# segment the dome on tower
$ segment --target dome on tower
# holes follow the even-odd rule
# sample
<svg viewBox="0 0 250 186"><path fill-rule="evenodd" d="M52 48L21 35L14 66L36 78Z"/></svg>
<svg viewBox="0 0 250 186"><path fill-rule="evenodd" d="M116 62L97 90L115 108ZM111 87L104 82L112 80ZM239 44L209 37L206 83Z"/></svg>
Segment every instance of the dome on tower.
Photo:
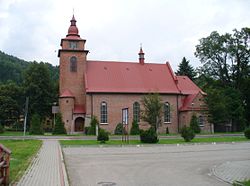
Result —
<svg viewBox="0 0 250 186"><path fill-rule="evenodd" d="M78 33L78 29L76 25L76 21L74 15L73 16L70 22L71 22L71 24L68 30L68 35L67 36L73 35L72 36L74 35L79 36Z"/></svg>

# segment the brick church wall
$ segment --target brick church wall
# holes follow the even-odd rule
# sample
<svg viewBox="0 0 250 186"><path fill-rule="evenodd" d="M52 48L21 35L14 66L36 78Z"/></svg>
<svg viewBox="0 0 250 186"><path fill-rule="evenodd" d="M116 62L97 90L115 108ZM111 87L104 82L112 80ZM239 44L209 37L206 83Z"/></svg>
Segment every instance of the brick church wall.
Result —
<svg viewBox="0 0 250 186"><path fill-rule="evenodd" d="M114 130L117 124L121 122L122 118L122 108L124 108L128 107L129 109L129 128L131 127L133 119L133 106L134 102L136 102L140 103L140 107L143 111L143 107L141 102L143 95L144 94L107 94L99 93L97 94L87 94L86 103L87 101L87 115L93 115L97 116L97 117L100 122L100 106L103 101L107 102L108 112L108 124L100 124L101 127L107 130L112 133L114 133ZM165 133L168 126L168 128L170 133L177 133L178 131L177 106L177 96L175 95L161 95L162 102L168 102L170 103L171 115L171 122L169 123L164 123L162 117L162 123L159 129L160 133ZM142 129L148 128L148 124L147 124L141 120L139 123L140 128L144 128ZM92 110L91 106L93 106Z"/></svg>

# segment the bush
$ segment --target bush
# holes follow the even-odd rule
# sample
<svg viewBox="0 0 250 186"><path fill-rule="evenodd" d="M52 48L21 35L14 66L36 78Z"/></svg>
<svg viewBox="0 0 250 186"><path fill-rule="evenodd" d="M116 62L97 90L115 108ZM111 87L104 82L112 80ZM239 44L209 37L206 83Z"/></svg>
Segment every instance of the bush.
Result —
<svg viewBox="0 0 250 186"><path fill-rule="evenodd" d="M115 129L114 134L117 135L122 135L123 133L123 127L122 123L118 123Z"/></svg>
<svg viewBox="0 0 250 186"><path fill-rule="evenodd" d="M246 129L245 128L244 134L247 139L250 139L250 127Z"/></svg>
<svg viewBox="0 0 250 186"><path fill-rule="evenodd" d="M134 120L133 119L132 126L130 132L131 135L139 135L140 133L140 131L138 123Z"/></svg>
<svg viewBox="0 0 250 186"><path fill-rule="evenodd" d="M195 134L193 130L189 127L184 126L181 130L181 135L184 139L186 142L190 142L195 136Z"/></svg>
<svg viewBox="0 0 250 186"><path fill-rule="evenodd" d="M169 130L167 126L166 130L166 134L169 134Z"/></svg>
<svg viewBox="0 0 250 186"><path fill-rule="evenodd" d="M196 115L192 115L192 117L190 123L190 128L196 133L200 133L201 131L200 127L199 126L198 119Z"/></svg>
<svg viewBox="0 0 250 186"><path fill-rule="evenodd" d="M0 133L4 133L4 128L0 122Z"/></svg>
<svg viewBox="0 0 250 186"><path fill-rule="evenodd" d="M96 135L96 126L100 124L99 123L96 117L94 117L96 116L92 117L91 121L90 126L88 129L86 134L89 135Z"/></svg>
<svg viewBox="0 0 250 186"><path fill-rule="evenodd" d="M64 126L64 121L63 123L61 113L58 113L56 116L55 120L55 124L54 129L52 133L53 135L60 134L66 134L66 130Z"/></svg>
<svg viewBox="0 0 250 186"><path fill-rule="evenodd" d="M31 120L31 124L29 132L31 134L43 135L44 133L44 132L40 116L37 114L33 114Z"/></svg>
<svg viewBox="0 0 250 186"><path fill-rule="evenodd" d="M88 132L90 128L90 126L86 127L84 129L84 134L87 135L88 135Z"/></svg>
<svg viewBox="0 0 250 186"><path fill-rule="evenodd" d="M145 130L140 130L140 139L142 143L158 143L159 140L156 132L154 128L152 127L150 128L149 129L144 131Z"/></svg>
<svg viewBox="0 0 250 186"><path fill-rule="evenodd" d="M103 129L100 129L97 137L97 141L101 141L99 142L104 143L109 140L109 133Z"/></svg>

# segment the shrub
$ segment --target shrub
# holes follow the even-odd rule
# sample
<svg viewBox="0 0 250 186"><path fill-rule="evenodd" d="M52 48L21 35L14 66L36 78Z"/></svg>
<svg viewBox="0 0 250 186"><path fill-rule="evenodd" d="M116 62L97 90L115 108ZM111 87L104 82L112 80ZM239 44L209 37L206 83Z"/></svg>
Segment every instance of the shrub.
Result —
<svg viewBox="0 0 250 186"><path fill-rule="evenodd" d="M100 129L97 137L97 141L101 141L99 142L104 143L109 140L109 133L103 129Z"/></svg>
<svg viewBox="0 0 250 186"><path fill-rule="evenodd" d="M198 120L196 115L192 115L192 117L190 123L190 128L196 133L200 133L201 131L200 127L199 126Z"/></svg>
<svg viewBox="0 0 250 186"><path fill-rule="evenodd" d="M130 132L131 135L139 135L140 133L140 131L138 123L134 120L133 119L132 126Z"/></svg>
<svg viewBox="0 0 250 186"><path fill-rule="evenodd" d="M250 139L250 127L246 129L245 128L244 134L247 139Z"/></svg>
<svg viewBox="0 0 250 186"><path fill-rule="evenodd" d="M122 135L123 131L123 127L122 123L118 123L115 129L114 134L117 135Z"/></svg>
<svg viewBox="0 0 250 186"><path fill-rule="evenodd" d="M186 142L190 142L195 136L195 134L193 130L189 127L184 126L181 130L181 135L184 139Z"/></svg>
<svg viewBox="0 0 250 186"><path fill-rule="evenodd" d="M34 134L43 135L44 133L44 132L40 116L37 114L33 114L31 120L31 124L29 132L30 134Z"/></svg>
<svg viewBox="0 0 250 186"><path fill-rule="evenodd" d="M55 120L55 124L54 129L52 133L54 134L52 135L61 134L66 134L66 130L64 126L64 121L63 123L61 113L58 113L56 116Z"/></svg>
<svg viewBox="0 0 250 186"><path fill-rule="evenodd" d="M166 134L169 134L169 130L167 126L166 130Z"/></svg>
<svg viewBox="0 0 250 186"><path fill-rule="evenodd" d="M88 135L88 132L90 128L90 126L86 127L84 129L84 134L87 135Z"/></svg>
<svg viewBox="0 0 250 186"><path fill-rule="evenodd" d="M0 133L4 133L4 128L0 122Z"/></svg>
<svg viewBox="0 0 250 186"><path fill-rule="evenodd" d="M89 129L88 127L87 135L96 135L96 126L100 124L99 123L96 117L94 117L96 116L92 117L90 125Z"/></svg>
<svg viewBox="0 0 250 186"><path fill-rule="evenodd" d="M159 140L156 132L154 128L152 127L150 128L149 129L144 131L145 130L140 130L140 139L142 143L158 143Z"/></svg>

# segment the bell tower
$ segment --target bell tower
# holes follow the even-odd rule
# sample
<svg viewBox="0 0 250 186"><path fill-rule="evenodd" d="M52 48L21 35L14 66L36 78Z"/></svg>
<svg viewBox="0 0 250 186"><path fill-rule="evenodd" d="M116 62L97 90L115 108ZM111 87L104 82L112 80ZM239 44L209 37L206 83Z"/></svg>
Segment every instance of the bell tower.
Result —
<svg viewBox="0 0 250 186"><path fill-rule="evenodd" d="M74 114L85 114L86 98L85 80L86 68L86 63L88 51L89 50L85 50L85 46L86 40L81 38L78 33L78 29L76 25L76 20L73 14L70 26L69 25L68 33L65 38L61 39L61 48L58 53L60 69L59 94L59 103L60 111L62 115L65 125L66 130L71 132L75 131L74 122Z"/></svg>

